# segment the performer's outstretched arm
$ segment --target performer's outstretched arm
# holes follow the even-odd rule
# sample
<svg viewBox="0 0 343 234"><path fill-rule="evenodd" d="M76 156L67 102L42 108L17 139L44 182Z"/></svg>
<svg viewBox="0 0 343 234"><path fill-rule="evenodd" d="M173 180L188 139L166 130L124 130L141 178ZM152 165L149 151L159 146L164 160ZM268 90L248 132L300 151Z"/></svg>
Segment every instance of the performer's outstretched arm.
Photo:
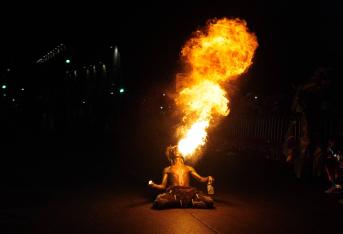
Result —
<svg viewBox="0 0 343 234"><path fill-rule="evenodd" d="M153 188L162 190L166 189L168 178L168 176L167 169L164 169L163 172L162 180L161 184L155 184L155 183L151 181L151 184L149 181L149 186Z"/></svg>
<svg viewBox="0 0 343 234"><path fill-rule="evenodd" d="M191 175L192 175L192 177L201 182L213 182L214 180L215 179L211 176L205 177L200 176L196 171L195 169L189 166Z"/></svg>

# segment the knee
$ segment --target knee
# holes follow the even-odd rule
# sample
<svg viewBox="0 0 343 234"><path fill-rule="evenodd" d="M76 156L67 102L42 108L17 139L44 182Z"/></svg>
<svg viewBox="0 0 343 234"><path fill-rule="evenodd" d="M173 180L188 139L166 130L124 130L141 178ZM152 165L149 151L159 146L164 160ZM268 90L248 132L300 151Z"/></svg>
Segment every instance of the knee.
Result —
<svg viewBox="0 0 343 234"><path fill-rule="evenodd" d="M213 199L211 197L207 196L201 196L201 200L202 200L207 203L214 203Z"/></svg>
<svg viewBox="0 0 343 234"><path fill-rule="evenodd" d="M203 196L199 196L199 200L206 204L206 207L209 208L213 208L214 206L214 202L212 198L211 197L202 195Z"/></svg>
<svg viewBox="0 0 343 234"><path fill-rule="evenodd" d="M173 205L173 201L170 197L165 194L161 194L159 195L158 195L153 203L153 208L158 209L162 209L167 208Z"/></svg>

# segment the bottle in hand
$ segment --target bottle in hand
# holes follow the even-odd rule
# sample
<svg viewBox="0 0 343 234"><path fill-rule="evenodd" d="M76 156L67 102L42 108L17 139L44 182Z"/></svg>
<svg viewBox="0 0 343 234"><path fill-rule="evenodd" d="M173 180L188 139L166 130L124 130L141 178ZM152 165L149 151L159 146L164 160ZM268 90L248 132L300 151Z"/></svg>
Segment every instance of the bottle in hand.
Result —
<svg viewBox="0 0 343 234"><path fill-rule="evenodd" d="M213 183L209 181L207 185L207 193L210 195L214 195L214 188Z"/></svg>

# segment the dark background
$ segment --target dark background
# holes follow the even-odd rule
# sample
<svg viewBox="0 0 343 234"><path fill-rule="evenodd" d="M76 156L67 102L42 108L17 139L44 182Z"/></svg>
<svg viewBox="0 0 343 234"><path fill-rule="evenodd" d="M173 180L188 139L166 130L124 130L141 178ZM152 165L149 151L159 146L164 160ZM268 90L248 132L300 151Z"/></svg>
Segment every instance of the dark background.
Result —
<svg viewBox="0 0 343 234"><path fill-rule="evenodd" d="M208 19L215 17L239 17L246 20L251 31L256 33L259 43L253 65L240 81L232 98L232 113L240 113L241 100L257 95L263 104L255 104L263 107L261 111L268 115L270 101L279 100L278 112L285 113L289 111L295 87L307 81L319 67L330 67L331 86L326 97L333 114L341 116L340 78L340 64L342 60L342 4L338 1L313 1L306 3L294 1L200 1L192 3L170 1L157 4L128 2L107 4L99 2L73 4L60 2L52 3L22 4L3 7L1 17L1 42L0 53L1 85L7 84L6 91L1 90L1 180L4 185L12 187L29 186L65 186L105 181L113 182L130 178L144 184L148 178L159 175L161 169L167 162L163 155L166 145L176 143L173 134L175 121L173 103L168 96L174 89L175 74L183 70L178 53L193 31L205 24ZM69 82L67 72L82 71L83 67L98 66L99 62L106 64L108 71L104 85L86 94L76 93ZM65 44L65 50L43 64L37 64L36 61L61 43ZM120 54L120 64L113 65L113 50L116 45ZM90 114L81 114L69 123L67 119L71 112L79 113L90 109ZM85 87L92 82L80 79L74 84L78 87ZM43 120L44 113L54 120L53 128ZM70 64L64 63L67 58L72 59ZM123 86L126 92L118 93ZM25 90L20 92L22 86Z"/></svg>

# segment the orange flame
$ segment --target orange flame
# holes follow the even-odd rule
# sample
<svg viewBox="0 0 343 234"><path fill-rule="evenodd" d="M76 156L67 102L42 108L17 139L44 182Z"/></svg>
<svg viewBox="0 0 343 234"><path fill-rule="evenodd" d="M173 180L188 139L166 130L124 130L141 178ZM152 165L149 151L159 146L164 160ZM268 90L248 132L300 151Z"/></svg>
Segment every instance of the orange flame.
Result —
<svg viewBox="0 0 343 234"><path fill-rule="evenodd" d="M205 144L207 136L207 129L216 121L217 117L229 115L229 101L226 95L226 91L222 87L225 82L236 78L247 70L252 63L253 57L258 44L256 36L248 30L246 21L239 19L231 19L223 18L209 21L208 25L202 30L197 31L191 39L187 41L181 52L182 58L184 62L190 69L178 82L185 84L178 93L175 101L183 116L182 121L177 131L180 137L178 144L178 150L183 156L187 158L195 154L198 149Z"/></svg>

